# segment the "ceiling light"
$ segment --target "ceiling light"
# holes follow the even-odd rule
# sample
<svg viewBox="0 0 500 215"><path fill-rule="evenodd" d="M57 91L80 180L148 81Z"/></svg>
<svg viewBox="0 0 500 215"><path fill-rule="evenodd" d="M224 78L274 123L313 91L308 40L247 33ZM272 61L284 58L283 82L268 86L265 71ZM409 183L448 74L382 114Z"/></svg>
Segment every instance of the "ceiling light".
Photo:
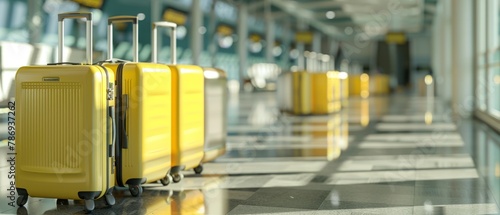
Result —
<svg viewBox="0 0 500 215"><path fill-rule="evenodd" d="M335 16L335 12L333 11L330 11L326 12L326 17L329 19L333 19Z"/></svg>

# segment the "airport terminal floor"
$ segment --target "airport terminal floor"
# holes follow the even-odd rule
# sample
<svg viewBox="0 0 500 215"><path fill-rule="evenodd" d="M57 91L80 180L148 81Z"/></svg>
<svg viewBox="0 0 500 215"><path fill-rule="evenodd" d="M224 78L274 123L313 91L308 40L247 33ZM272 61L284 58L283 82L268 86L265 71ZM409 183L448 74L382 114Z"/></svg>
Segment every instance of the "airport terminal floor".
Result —
<svg viewBox="0 0 500 215"><path fill-rule="evenodd" d="M468 214L499 214L500 188L500 135L475 119L457 119L453 121L448 107L436 100L430 107L427 98L402 95L395 95L390 97L350 98L348 108L337 114L317 116L294 116L278 113L275 92L254 92L230 96L228 106L228 126L227 153L214 162L206 164L201 176L187 171L182 182L164 187L159 184L146 185L142 198L131 197L126 189L115 189L116 204L110 208L105 205L103 200L96 201L95 214L313 214ZM56 199L30 198L25 211L8 205L6 177L4 173L9 171L6 160L0 160L1 175L0 214L84 214L83 203L70 201L68 205L56 205ZM4 144L0 149L3 154L7 150Z"/></svg>

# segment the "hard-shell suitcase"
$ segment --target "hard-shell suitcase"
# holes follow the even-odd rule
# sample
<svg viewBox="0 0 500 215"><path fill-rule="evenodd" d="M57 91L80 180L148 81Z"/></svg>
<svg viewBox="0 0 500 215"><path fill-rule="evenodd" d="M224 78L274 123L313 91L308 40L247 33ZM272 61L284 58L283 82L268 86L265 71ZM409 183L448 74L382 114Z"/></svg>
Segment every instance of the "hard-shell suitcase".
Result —
<svg viewBox="0 0 500 215"><path fill-rule="evenodd" d="M226 152L227 121L227 103L228 99L227 78L225 71L214 68L204 68L205 86L205 123L205 132L204 155L202 163L206 163L214 160ZM203 170L202 164L194 168L195 173L200 174Z"/></svg>
<svg viewBox="0 0 500 215"><path fill-rule="evenodd" d="M349 84L349 94L355 96L360 96L363 98L367 98L369 95L369 75L365 74L362 74L358 75L349 75L348 79L349 81L348 86Z"/></svg>
<svg viewBox="0 0 500 215"><path fill-rule="evenodd" d="M311 113L311 101L310 94L311 96L310 76L308 72L304 71L300 71L298 72L292 72L292 100L293 106L292 110L294 114L301 115L306 115Z"/></svg>
<svg viewBox="0 0 500 215"><path fill-rule="evenodd" d="M176 183L180 181L183 177L180 171L192 169L199 166L204 156L204 76L202 67L191 65L176 65L176 24L169 22L154 22L152 28L153 28L152 37L152 58L153 62L157 63L157 27L166 27L171 28L171 50L172 64L168 65L172 73L172 108L172 139L171 143L172 147L172 166L170 173Z"/></svg>
<svg viewBox="0 0 500 215"><path fill-rule="evenodd" d="M278 102L278 107L280 111L285 112L289 112L291 111L293 106L292 99L292 76L291 72L287 72L278 76L276 93Z"/></svg>
<svg viewBox="0 0 500 215"><path fill-rule="evenodd" d="M323 72L319 73L310 73L311 89L311 114L329 114L334 112L339 111L339 107L335 105L334 89L336 82L333 72Z"/></svg>
<svg viewBox="0 0 500 215"><path fill-rule="evenodd" d="M349 78L347 73L345 72L339 72L340 84L340 94L341 106L343 107L347 107L348 105L349 93Z"/></svg>
<svg viewBox="0 0 500 215"><path fill-rule="evenodd" d="M171 176L167 173L171 166L171 149L170 145L171 133L171 73L169 67L163 64L137 62L138 58L138 20L136 16L116 16L108 19L108 59L113 59L113 48L112 43L113 22L133 22L133 44L134 62L105 63L104 66L112 69L117 79L117 99L118 142L116 150L117 169L116 179L118 187L128 185L130 191L133 196L139 196L142 192L141 184L159 181L165 185L171 183Z"/></svg>
<svg viewBox="0 0 500 215"><path fill-rule="evenodd" d="M385 74L375 74L370 77L369 86L370 88L369 93L373 95L385 95L389 94L390 90L390 76Z"/></svg>
<svg viewBox="0 0 500 215"><path fill-rule="evenodd" d="M92 17L90 13L64 13L59 15L59 60L61 61L64 30L62 21L67 18L86 18L87 32L87 60L89 65L68 65L30 66L19 68L16 77L17 129L16 141L17 145L16 182L18 196L17 203L21 207L28 201L28 196L64 199L85 199L85 209L90 211L94 209L94 200L104 196L108 205L113 205L115 200L111 193L114 183L114 144L115 137L114 126L114 75L110 70L104 67L92 64Z"/></svg>

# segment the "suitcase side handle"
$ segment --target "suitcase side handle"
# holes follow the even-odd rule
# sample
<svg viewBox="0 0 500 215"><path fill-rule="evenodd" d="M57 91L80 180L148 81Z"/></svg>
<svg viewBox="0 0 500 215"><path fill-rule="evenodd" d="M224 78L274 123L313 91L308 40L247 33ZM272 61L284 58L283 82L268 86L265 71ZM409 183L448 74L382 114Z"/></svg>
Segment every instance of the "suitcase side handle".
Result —
<svg viewBox="0 0 500 215"><path fill-rule="evenodd" d="M64 19L77 19L82 18L86 19L86 56L87 64L91 65L92 63L93 58L92 53L93 55L92 44L92 13L88 12L71 12L67 13L62 13L58 14L58 36L59 40L58 45L58 62L63 62L63 58L64 36Z"/></svg>
<svg viewBox="0 0 500 215"><path fill-rule="evenodd" d="M138 25L138 17L136 16L114 16L109 18L108 19L108 50L108 54L107 58L110 60L114 59L113 58L113 23L118 23L131 22L133 25L133 36L132 40L133 50L133 62L138 62L139 58L138 57Z"/></svg>
<svg viewBox="0 0 500 215"><path fill-rule="evenodd" d="M158 53L158 47L157 27L161 27L172 28L171 35L170 33L171 39L171 57L172 61L171 63L172 65L176 65L176 32L177 24L170 22L165 21L161 21L159 22L153 22L152 27L152 61L153 63L157 63Z"/></svg>

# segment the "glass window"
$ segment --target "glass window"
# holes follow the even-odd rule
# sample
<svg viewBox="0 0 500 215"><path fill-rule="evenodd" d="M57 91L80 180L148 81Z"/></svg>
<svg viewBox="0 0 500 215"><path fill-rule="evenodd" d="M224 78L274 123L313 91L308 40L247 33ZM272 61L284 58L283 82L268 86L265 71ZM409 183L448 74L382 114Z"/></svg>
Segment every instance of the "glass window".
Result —
<svg viewBox="0 0 500 215"><path fill-rule="evenodd" d="M489 72L489 76L488 81L489 79L488 87L489 85L488 92L489 97L488 99L489 113L495 117L500 118L500 66L496 66L491 68Z"/></svg>
<svg viewBox="0 0 500 215"><path fill-rule="evenodd" d="M476 102L477 108L485 112L487 107L486 100L486 84L487 86L486 77L486 68L487 64L486 59L486 6L486 1L476 1L477 6L476 11L477 16L476 23L477 28L476 33L476 58L477 62L476 73Z"/></svg>

